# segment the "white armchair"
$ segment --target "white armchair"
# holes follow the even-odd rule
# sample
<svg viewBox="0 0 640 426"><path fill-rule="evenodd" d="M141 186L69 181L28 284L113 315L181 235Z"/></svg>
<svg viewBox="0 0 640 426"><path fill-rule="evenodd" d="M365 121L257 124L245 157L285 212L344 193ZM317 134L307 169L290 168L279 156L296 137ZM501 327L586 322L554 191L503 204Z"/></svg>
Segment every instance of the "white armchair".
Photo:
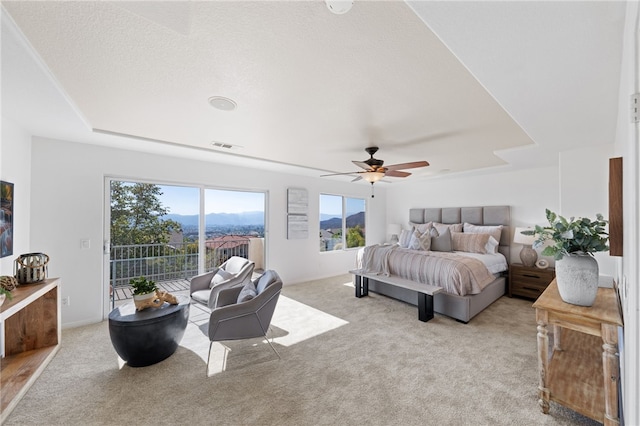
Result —
<svg viewBox="0 0 640 426"><path fill-rule="evenodd" d="M212 310L216 305L216 301L218 294L221 290L243 285L251 279L255 263L239 256L232 256L219 267L209 272L193 277L190 282L190 294L192 299L207 306Z"/></svg>

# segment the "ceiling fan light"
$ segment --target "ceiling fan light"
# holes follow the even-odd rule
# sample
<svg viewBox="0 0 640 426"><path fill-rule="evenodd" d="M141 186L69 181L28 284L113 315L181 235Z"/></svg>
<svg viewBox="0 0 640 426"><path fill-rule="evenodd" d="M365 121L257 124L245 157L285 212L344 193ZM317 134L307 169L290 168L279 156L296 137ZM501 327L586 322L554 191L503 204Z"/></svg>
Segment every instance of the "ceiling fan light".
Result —
<svg viewBox="0 0 640 426"><path fill-rule="evenodd" d="M385 172L364 172L366 173L362 173L362 175L363 179L370 183L374 183L380 180L385 176Z"/></svg>

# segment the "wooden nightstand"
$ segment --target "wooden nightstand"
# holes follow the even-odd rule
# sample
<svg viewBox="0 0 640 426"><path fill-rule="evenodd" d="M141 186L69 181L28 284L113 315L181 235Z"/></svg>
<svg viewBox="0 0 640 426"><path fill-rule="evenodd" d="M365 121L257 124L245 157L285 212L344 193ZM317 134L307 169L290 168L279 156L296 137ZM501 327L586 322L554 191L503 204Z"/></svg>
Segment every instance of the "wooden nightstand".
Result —
<svg viewBox="0 0 640 426"><path fill-rule="evenodd" d="M534 266L528 267L518 263L510 264L509 273L509 297L517 296L536 299L540 296L555 277L555 269L551 268L541 269Z"/></svg>

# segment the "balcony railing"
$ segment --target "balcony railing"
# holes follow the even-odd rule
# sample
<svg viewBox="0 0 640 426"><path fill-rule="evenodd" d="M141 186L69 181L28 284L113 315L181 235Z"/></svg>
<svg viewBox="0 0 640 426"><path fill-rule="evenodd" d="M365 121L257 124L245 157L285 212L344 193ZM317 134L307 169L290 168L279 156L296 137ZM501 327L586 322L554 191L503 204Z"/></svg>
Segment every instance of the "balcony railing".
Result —
<svg viewBox="0 0 640 426"><path fill-rule="evenodd" d="M181 243L112 246L110 256L110 281L113 288L121 286L128 286L131 278L142 276L155 281L164 281L182 279L189 279L198 274L198 244L194 242L185 242ZM205 271L209 271L218 266L232 256L239 256L247 258L255 262L256 268L263 267L263 240L259 238L238 237L237 239L225 237L222 241L211 240L205 243Z"/></svg>

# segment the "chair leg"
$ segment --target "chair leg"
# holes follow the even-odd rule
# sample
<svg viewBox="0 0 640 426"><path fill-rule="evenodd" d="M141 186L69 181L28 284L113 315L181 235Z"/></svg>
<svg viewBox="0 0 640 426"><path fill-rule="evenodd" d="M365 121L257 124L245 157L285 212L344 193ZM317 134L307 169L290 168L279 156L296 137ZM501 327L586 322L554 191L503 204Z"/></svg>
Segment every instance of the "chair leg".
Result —
<svg viewBox="0 0 640 426"><path fill-rule="evenodd" d="M269 339L268 335L266 334L271 330L270 326L267 331L267 333L265 333L265 337L268 343L272 349L276 354L281 361L281 357L275 348L272 343Z"/></svg>
<svg viewBox="0 0 640 426"><path fill-rule="evenodd" d="M206 376L209 377L210 377L209 372L209 367L211 352L213 343L211 340L210 343L207 360L206 367Z"/></svg>

